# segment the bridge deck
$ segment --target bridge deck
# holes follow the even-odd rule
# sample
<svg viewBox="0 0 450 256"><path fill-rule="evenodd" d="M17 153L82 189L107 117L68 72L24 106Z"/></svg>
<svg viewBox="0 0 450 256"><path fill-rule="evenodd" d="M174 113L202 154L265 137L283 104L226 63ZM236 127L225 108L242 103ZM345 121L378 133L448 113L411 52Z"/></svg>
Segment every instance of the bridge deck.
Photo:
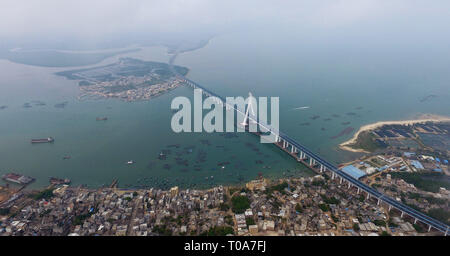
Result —
<svg viewBox="0 0 450 256"><path fill-rule="evenodd" d="M295 147L299 152L303 152L307 156L313 159L319 166L322 165L325 169L334 173L358 188L363 191L393 207L426 224L442 232L446 235L449 229L449 226L424 214L389 197L370 187L340 170L332 164L311 151L287 135L274 129L267 124L263 124L249 116L250 120L255 121L258 125L276 136L277 136L290 145ZM169 63L172 72L182 79L190 86L194 88L202 89L203 93L209 96L217 97L221 102L222 105L232 109L243 115L246 115L234 106L227 105L224 98L212 92L200 85L176 72L173 66L173 62L176 56L175 54L171 59ZM316 171L318 170L304 161L277 142L274 144L303 164Z"/></svg>

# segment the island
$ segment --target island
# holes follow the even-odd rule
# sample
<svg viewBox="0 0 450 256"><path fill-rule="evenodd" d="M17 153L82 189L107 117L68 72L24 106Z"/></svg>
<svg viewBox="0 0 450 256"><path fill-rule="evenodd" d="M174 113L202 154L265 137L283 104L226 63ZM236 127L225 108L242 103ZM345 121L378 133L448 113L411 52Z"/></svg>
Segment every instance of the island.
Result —
<svg viewBox="0 0 450 256"><path fill-rule="evenodd" d="M147 100L153 97L160 95L173 89L183 84L183 80L172 73L168 64L157 62L147 61L131 58L120 58L118 62L111 64L97 67L59 72L55 75L63 76L70 80L79 80L80 94L78 98L81 100L88 98L92 99L101 98L116 98L127 101ZM184 76L188 73L188 69L180 66L174 66L175 70Z"/></svg>

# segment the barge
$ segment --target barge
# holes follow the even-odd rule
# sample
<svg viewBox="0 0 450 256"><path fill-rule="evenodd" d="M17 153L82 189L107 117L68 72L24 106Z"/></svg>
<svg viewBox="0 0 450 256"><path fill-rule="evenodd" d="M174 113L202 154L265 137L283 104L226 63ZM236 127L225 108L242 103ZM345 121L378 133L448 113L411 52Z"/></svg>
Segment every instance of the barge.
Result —
<svg viewBox="0 0 450 256"><path fill-rule="evenodd" d="M43 139L32 139L31 142L32 144L39 143L52 143L54 142L54 138L50 137Z"/></svg>

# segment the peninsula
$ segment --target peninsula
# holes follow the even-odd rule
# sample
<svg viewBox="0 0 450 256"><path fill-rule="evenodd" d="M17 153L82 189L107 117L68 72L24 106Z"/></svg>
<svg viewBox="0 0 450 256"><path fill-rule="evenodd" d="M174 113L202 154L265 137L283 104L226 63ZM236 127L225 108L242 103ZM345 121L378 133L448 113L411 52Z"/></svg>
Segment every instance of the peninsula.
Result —
<svg viewBox="0 0 450 256"><path fill-rule="evenodd" d="M436 123L446 123L450 122L450 117L428 114L424 114L413 120L389 121L382 121L362 126L354 135L352 138L338 145L341 149L354 152L369 153L378 146L385 146L384 140L392 138L412 138L416 137L414 134L414 127L419 132L430 132L428 128L415 127L417 124ZM377 132L378 128L382 130L385 128L389 130L395 129L394 131L380 132L382 133ZM399 131L399 127L408 128L413 128L406 131Z"/></svg>
<svg viewBox="0 0 450 256"><path fill-rule="evenodd" d="M117 62L109 65L85 69L64 71L55 74L63 76L71 80L79 80L80 94L78 99L91 98L116 98L127 101L147 100L151 98L164 93L181 85L183 81L175 76L171 71L168 64L156 62L146 61L130 58L122 58ZM189 70L185 67L175 66L176 71L185 76Z"/></svg>

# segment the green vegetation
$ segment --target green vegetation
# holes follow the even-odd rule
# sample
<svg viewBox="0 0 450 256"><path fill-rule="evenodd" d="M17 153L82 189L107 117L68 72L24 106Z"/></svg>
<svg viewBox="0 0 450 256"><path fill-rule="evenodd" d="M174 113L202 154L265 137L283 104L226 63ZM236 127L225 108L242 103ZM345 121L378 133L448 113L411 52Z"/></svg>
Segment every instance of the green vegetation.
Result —
<svg viewBox="0 0 450 256"><path fill-rule="evenodd" d="M339 218L332 214L331 217L332 218L334 222L339 222Z"/></svg>
<svg viewBox="0 0 450 256"><path fill-rule="evenodd" d="M31 194L30 197L36 200L47 199L48 199L54 196L53 193L53 189L46 189L44 190L39 192L35 194Z"/></svg>
<svg viewBox="0 0 450 256"><path fill-rule="evenodd" d="M231 200L232 206L232 211L239 214L245 212L245 210L249 208L250 207L250 203L249 199L245 196L233 196Z"/></svg>
<svg viewBox="0 0 450 256"><path fill-rule="evenodd" d="M46 215L50 213L51 211L51 209L46 209L46 210L40 213L39 215L41 218Z"/></svg>
<svg viewBox="0 0 450 256"><path fill-rule="evenodd" d="M439 187L443 187L450 190L450 182L444 180L446 175L439 173L416 173L396 172L391 173L392 178L402 179L409 183L413 184L416 188L435 193L439 192Z"/></svg>
<svg viewBox="0 0 450 256"><path fill-rule="evenodd" d="M153 232L157 233L164 236L170 236L172 235L172 231L169 229L167 229L166 225L157 225L153 228Z"/></svg>
<svg viewBox="0 0 450 256"><path fill-rule="evenodd" d="M448 225L450 225L450 220L449 222L450 216L450 212L445 210L446 209L438 208L436 209L430 209L427 213L430 217L434 218L443 222L447 224Z"/></svg>
<svg viewBox="0 0 450 256"><path fill-rule="evenodd" d="M270 195L274 192L277 191L283 194L285 194L285 188L289 187L287 182L283 182L283 183L278 184L270 187L266 189L265 193L268 195Z"/></svg>
<svg viewBox="0 0 450 256"><path fill-rule="evenodd" d="M301 205L297 203L295 207L295 209L298 213L302 213L303 211L303 209Z"/></svg>
<svg viewBox="0 0 450 256"><path fill-rule="evenodd" d="M246 225L249 226L251 225L255 225L255 222L253 218L247 217L246 220Z"/></svg>
<svg viewBox="0 0 450 256"><path fill-rule="evenodd" d="M382 148L382 146L374 140L376 139L374 135L370 132L361 132L358 136L356 143L351 145L352 148L359 148L367 151L372 152L378 149Z"/></svg>
<svg viewBox="0 0 450 256"><path fill-rule="evenodd" d="M277 211L280 209L281 205L281 203L277 200L275 198L275 201L274 199L272 203L271 201L271 204L276 212Z"/></svg>
<svg viewBox="0 0 450 256"><path fill-rule="evenodd" d="M310 183L314 186L324 186L325 184L326 183L322 180L315 180Z"/></svg>
<svg viewBox="0 0 450 256"><path fill-rule="evenodd" d="M324 212L330 211L330 209L329 205L325 204L320 204L318 205L320 209Z"/></svg>
<svg viewBox="0 0 450 256"><path fill-rule="evenodd" d="M233 219L231 215L228 215L224 217L224 222L229 225L232 226L234 225L234 223Z"/></svg>
<svg viewBox="0 0 450 256"><path fill-rule="evenodd" d="M10 213L10 208L0 208L0 216L7 215Z"/></svg>
<svg viewBox="0 0 450 256"><path fill-rule="evenodd" d="M392 236L386 231L382 231L380 236Z"/></svg>
<svg viewBox="0 0 450 256"><path fill-rule="evenodd" d="M13 62L30 65L48 67L58 67L81 66L93 64L97 63L107 58L119 54L121 54L138 51L141 49L135 48L137 49L132 49L112 51L107 52L91 53L75 53L63 52L52 50L33 51L15 52L8 52L6 56L7 59Z"/></svg>
<svg viewBox="0 0 450 256"><path fill-rule="evenodd" d="M219 206L219 209L222 211L228 211L230 207L229 205L225 203L221 203Z"/></svg>
<svg viewBox="0 0 450 256"><path fill-rule="evenodd" d="M423 233L424 231L422 227L417 224L413 224L413 226L418 233Z"/></svg>
<svg viewBox="0 0 450 256"><path fill-rule="evenodd" d="M386 226L386 222L384 220L376 219L378 220L374 220L373 222L376 226L380 226L384 227Z"/></svg>
<svg viewBox="0 0 450 256"><path fill-rule="evenodd" d="M168 63L164 63L148 61L144 61L132 58L120 58L120 61L112 64L96 67L73 70L69 70L56 73L56 75L63 76L70 80L76 80L80 79L84 81L87 79L94 79L101 82L110 81L114 80L116 76L129 76L142 77L154 73L159 77L152 82L152 84L164 82L175 75L170 71ZM179 66L174 66L175 70L185 76L188 72L187 68ZM85 75L80 75L83 71Z"/></svg>
<svg viewBox="0 0 450 256"><path fill-rule="evenodd" d="M206 235L209 236L225 236L229 234L234 234L234 231L232 227L225 226L221 226L219 227L214 227L210 228Z"/></svg>
<svg viewBox="0 0 450 256"><path fill-rule="evenodd" d="M333 197L328 197L325 195L321 195L321 196L323 200L326 204L334 204L336 205L340 204L340 200L336 199L333 195Z"/></svg>
<svg viewBox="0 0 450 256"><path fill-rule="evenodd" d="M359 225L356 223L353 224L353 228L355 231L359 231L360 229Z"/></svg>
<svg viewBox="0 0 450 256"><path fill-rule="evenodd" d="M87 218L90 217L90 214L80 214L82 215L75 216L75 217L72 223L74 226L78 225L82 225Z"/></svg>

